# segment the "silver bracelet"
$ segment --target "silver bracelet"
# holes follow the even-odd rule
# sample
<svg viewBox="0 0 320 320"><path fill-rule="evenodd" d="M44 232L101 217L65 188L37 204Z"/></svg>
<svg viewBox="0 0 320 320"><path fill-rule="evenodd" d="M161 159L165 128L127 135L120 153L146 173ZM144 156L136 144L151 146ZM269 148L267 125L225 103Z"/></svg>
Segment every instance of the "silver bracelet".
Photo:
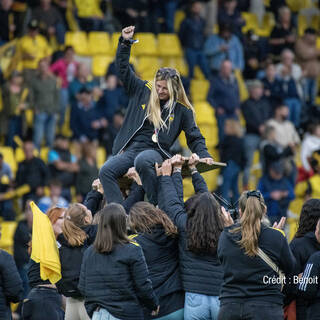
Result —
<svg viewBox="0 0 320 320"><path fill-rule="evenodd" d="M196 168L192 168L190 169L191 175L192 175L198 172L197 168L195 167Z"/></svg>
<svg viewBox="0 0 320 320"><path fill-rule="evenodd" d="M181 172L181 168L176 167L173 169L173 173L179 172L180 174Z"/></svg>

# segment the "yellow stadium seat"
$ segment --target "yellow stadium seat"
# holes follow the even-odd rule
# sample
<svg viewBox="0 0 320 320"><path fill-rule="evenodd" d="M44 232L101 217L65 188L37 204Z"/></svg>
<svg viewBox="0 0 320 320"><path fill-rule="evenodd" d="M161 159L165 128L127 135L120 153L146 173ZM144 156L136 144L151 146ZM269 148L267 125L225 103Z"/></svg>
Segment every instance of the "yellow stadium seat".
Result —
<svg viewBox="0 0 320 320"><path fill-rule="evenodd" d="M32 127L33 125L33 110L31 109L27 109L25 112L26 122L28 127Z"/></svg>
<svg viewBox="0 0 320 320"><path fill-rule="evenodd" d="M194 189L191 178L185 178L183 181L183 187L184 197L187 199L194 194Z"/></svg>
<svg viewBox="0 0 320 320"><path fill-rule="evenodd" d="M164 67L168 67L177 69L181 76L186 76L188 75L188 67L183 57L163 57L161 65Z"/></svg>
<svg viewBox="0 0 320 320"><path fill-rule="evenodd" d="M218 143L218 130L217 126L213 125L203 124L198 126L202 134L206 140L206 143L207 147L215 147Z"/></svg>
<svg viewBox="0 0 320 320"><path fill-rule="evenodd" d="M180 57L184 55L183 54L178 36L175 34L159 34L158 37L158 49L159 55L164 57L167 56L176 56Z"/></svg>
<svg viewBox="0 0 320 320"><path fill-rule="evenodd" d="M316 44L318 50L319 48L320 50L320 38L318 35L317 40Z"/></svg>
<svg viewBox="0 0 320 320"><path fill-rule="evenodd" d="M156 57L141 57L138 59L137 68L137 72L141 77L143 79L150 80L148 79L153 79L155 74L160 67L160 63L158 58Z"/></svg>
<svg viewBox="0 0 320 320"><path fill-rule="evenodd" d="M40 157L46 164L48 161L48 159L49 147L42 147L40 151Z"/></svg>
<svg viewBox="0 0 320 320"><path fill-rule="evenodd" d="M137 33L134 37L139 40L139 42L132 45L132 54L136 56L155 56L158 54L157 49L157 45L155 35L152 33Z"/></svg>
<svg viewBox="0 0 320 320"><path fill-rule="evenodd" d="M15 231L17 226L17 222L15 221L5 221L1 223L1 228L2 228L1 232L0 247L1 248L7 251L12 254L13 248L13 239Z"/></svg>
<svg viewBox="0 0 320 320"><path fill-rule="evenodd" d="M17 164L18 164L24 160L25 160L25 157L24 152L22 147L19 147L15 149L15 160ZM39 154L37 148L36 150L35 148L33 153L36 158Z"/></svg>
<svg viewBox="0 0 320 320"><path fill-rule="evenodd" d="M93 75L98 77L103 76L105 76L107 69L110 64L114 59L112 56L108 56L98 55L93 57L92 65L92 69Z"/></svg>
<svg viewBox="0 0 320 320"><path fill-rule="evenodd" d="M259 27L259 24L257 15L253 13L247 12L242 12L242 17L245 21L246 23L242 28L242 33L246 33L250 30L256 31Z"/></svg>
<svg viewBox="0 0 320 320"><path fill-rule="evenodd" d="M90 54L88 46L87 34L84 32L80 31L72 32L68 31L65 36L65 45L69 45L73 47L76 53L80 55L88 55Z"/></svg>
<svg viewBox="0 0 320 320"><path fill-rule="evenodd" d="M121 33L120 32L116 32L112 34L111 39L111 49L113 56L116 52L116 50L118 46L118 42L121 35Z"/></svg>
<svg viewBox="0 0 320 320"><path fill-rule="evenodd" d="M262 37L269 37L275 24L275 20L274 16L272 12L266 12L263 17L262 24L258 29L256 32L257 34L258 35Z"/></svg>
<svg viewBox="0 0 320 320"><path fill-rule="evenodd" d="M179 31L180 27L180 26L186 15L184 11L182 10L177 10L175 14L174 23L174 31L177 32Z"/></svg>
<svg viewBox="0 0 320 320"><path fill-rule="evenodd" d="M302 9L312 7L312 1L310 0L286 0L287 5L293 12L297 12L301 10Z"/></svg>
<svg viewBox="0 0 320 320"><path fill-rule="evenodd" d="M89 51L92 56L97 55L111 55L112 53L111 47L109 34L105 32L90 32L89 35L88 41L88 45Z"/></svg>
<svg viewBox="0 0 320 320"><path fill-rule="evenodd" d="M97 164L98 168L101 168L104 163L105 163L106 159L106 152L105 148L101 147L100 146L97 150Z"/></svg>
<svg viewBox="0 0 320 320"><path fill-rule="evenodd" d="M242 102L246 100L249 96L247 88L242 75L241 71L237 69L238 70L234 70L234 74L238 82L239 91L240 95L240 101Z"/></svg>
<svg viewBox="0 0 320 320"><path fill-rule="evenodd" d="M206 124L211 125L216 125L216 121L214 109L208 102L204 101L202 102L196 102L194 105L195 110L196 114L196 121L198 125Z"/></svg>
<svg viewBox="0 0 320 320"><path fill-rule="evenodd" d="M15 158L13 149L10 147L1 146L0 148L0 152L3 156L4 160L11 168L13 173L15 174L17 169L17 164Z"/></svg>
<svg viewBox="0 0 320 320"><path fill-rule="evenodd" d="M210 84L209 81L205 80L192 80L190 89L191 95L193 102L203 101L207 101L207 96L209 89Z"/></svg>
<svg viewBox="0 0 320 320"><path fill-rule="evenodd" d="M298 19L298 35L301 36L303 35L305 30L308 26L308 24L306 16L305 16L301 14L299 14Z"/></svg>
<svg viewBox="0 0 320 320"><path fill-rule="evenodd" d="M210 191L214 191L217 187L217 181L219 173L219 170L212 170L214 171L209 171L202 174L202 175L205 180L207 184L208 190Z"/></svg>
<svg viewBox="0 0 320 320"><path fill-rule="evenodd" d="M319 28L320 21L319 20L319 16L317 15L313 15L311 22L311 27L315 29L316 30L320 29Z"/></svg>

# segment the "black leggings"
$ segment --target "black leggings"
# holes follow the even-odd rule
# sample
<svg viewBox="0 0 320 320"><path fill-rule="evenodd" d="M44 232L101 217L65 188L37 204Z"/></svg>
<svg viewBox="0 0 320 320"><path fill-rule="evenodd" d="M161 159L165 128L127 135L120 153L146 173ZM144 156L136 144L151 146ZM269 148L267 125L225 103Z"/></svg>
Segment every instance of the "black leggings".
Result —
<svg viewBox="0 0 320 320"><path fill-rule="evenodd" d="M32 289L23 304L22 309L22 320L44 320L42 319L50 320L64 320L64 313L62 309L62 299L60 294L58 294L57 290L53 288L38 287Z"/></svg>

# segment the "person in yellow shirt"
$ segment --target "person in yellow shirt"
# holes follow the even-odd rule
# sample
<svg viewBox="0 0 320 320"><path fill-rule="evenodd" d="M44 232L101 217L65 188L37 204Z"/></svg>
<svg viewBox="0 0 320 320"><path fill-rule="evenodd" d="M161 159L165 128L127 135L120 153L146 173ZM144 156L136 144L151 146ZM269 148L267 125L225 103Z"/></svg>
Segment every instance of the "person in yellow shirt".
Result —
<svg viewBox="0 0 320 320"><path fill-rule="evenodd" d="M22 62L24 78L27 84L32 78L35 74L38 67L38 64L41 59L47 57L51 57L52 51L47 41L43 36L39 34L39 25L38 21L33 19L29 22L28 27L28 33L23 37L21 39L18 46L18 50L20 58Z"/></svg>

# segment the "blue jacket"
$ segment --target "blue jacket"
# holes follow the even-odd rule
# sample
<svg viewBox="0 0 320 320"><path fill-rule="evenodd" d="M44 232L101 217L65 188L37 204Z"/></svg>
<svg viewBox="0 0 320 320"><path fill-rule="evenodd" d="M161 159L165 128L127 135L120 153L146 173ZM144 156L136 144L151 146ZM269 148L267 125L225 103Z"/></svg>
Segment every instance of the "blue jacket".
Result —
<svg viewBox="0 0 320 320"><path fill-rule="evenodd" d="M232 63L234 69L240 69L242 72L244 68L244 59L243 48L241 43L239 39L234 35L227 41L222 38L218 35L212 35L206 40L204 48L204 52L208 59L211 69L216 71L220 69L220 65L225 59L229 59ZM221 45L228 45L229 47L228 51L221 51L220 49Z"/></svg>

